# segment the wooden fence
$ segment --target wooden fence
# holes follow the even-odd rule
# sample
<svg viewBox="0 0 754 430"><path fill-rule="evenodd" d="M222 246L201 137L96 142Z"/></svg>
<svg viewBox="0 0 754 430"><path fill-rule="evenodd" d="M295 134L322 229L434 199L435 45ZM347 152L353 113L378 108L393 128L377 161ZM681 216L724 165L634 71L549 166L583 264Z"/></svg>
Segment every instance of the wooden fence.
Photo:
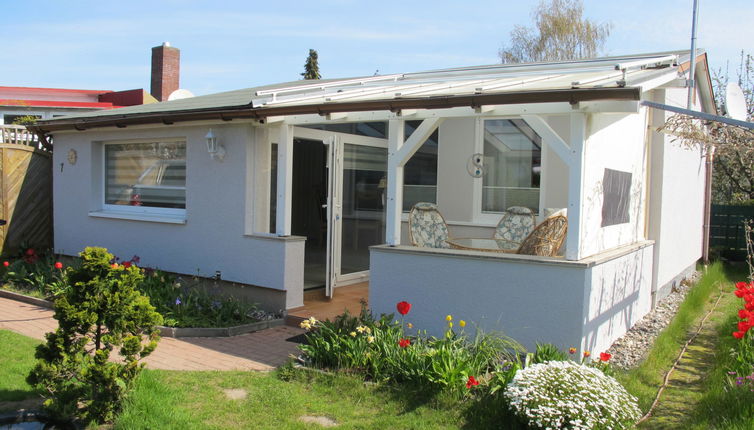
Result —
<svg viewBox="0 0 754 430"><path fill-rule="evenodd" d="M39 142L25 128L16 126L0 126L0 134L2 138L0 145L0 219L6 220L7 224L0 227L0 249L3 255L16 253L23 245L45 250L52 247L52 166L51 153L39 149Z"/></svg>
<svg viewBox="0 0 754 430"><path fill-rule="evenodd" d="M719 252L727 258L739 260L743 260L746 255L746 246L744 222L747 220L754 220L754 206L720 205L712 205L711 213L710 234L710 248Z"/></svg>

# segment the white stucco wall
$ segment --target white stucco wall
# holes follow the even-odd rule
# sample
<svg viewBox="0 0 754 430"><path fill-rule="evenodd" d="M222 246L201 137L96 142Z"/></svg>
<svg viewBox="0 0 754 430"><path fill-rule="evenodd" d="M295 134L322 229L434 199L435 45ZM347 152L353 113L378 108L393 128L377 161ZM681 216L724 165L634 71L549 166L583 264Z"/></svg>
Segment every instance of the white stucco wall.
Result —
<svg viewBox="0 0 754 430"><path fill-rule="evenodd" d="M645 142L646 116L644 108L637 114L592 114L587 117L587 128L588 138L585 146L584 191L584 199L582 203L582 215L584 219L582 224L581 251L584 257L596 254L602 251L625 245L631 244L644 239L645 208L646 148ZM628 223L602 227L603 186L605 168L632 174Z"/></svg>
<svg viewBox="0 0 754 430"><path fill-rule="evenodd" d="M650 309L652 247L650 243L615 250L599 259L587 259L579 263L521 256L446 250L431 250L406 247L373 247L371 254L370 306L375 313L395 313L395 303L405 300L414 305L404 320L434 336L441 335L446 328L445 315L451 314L456 322L462 318L471 324L466 329L474 331L474 324L486 331L500 331L532 349L536 342L549 342L565 349L573 345L589 351L604 350Z"/></svg>
<svg viewBox="0 0 754 430"><path fill-rule="evenodd" d="M594 266L588 273L587 285L592 287L585 289L583 320L582 349L597 352L605 351L615 341L651 310L651 290L653 249L651 245L638 250Z"/></svg>
<svg viewBox="0 0 754 430"><path fill-rule="evenodd" d="M651 180L650 197L649 238L656 242L654 261L655 267L653 278L655 290L660 290L674 280L701 257L702 251L704 212L705 161L698 149L690 149L672 141L672 136L654 132L652 136ZM674 88L665 90L655 90L652 95L653 101L686 108L687 90L682 88ZM652 114L652 126L659 127L671 114L656 109Z"/></svg>
<svg viewBox="0 0 754 430"><path fill-rule="evenodd" d="M277 238L246 235L247 211L254 207L246 201L254 197L247 194L249 157L254 145L254 131L249 124L213 124L212 128L227 152L224 162L212 160L207 153L204 137L209 126L167 126L138 129L99 130L71 133L60 133L54 136L56 149L53 158L55 251L73 256L87 246L104 246L123 259L136 254L141 257L142 264L174 272L211 278L219 270L225 280L288 291L286 308L300 306L302 302L304 247L303 238ZM89 212L101 209L101 141L181 137L187 141L186 222L182 224L90 217ZM66 157L70 148L78 152L78 162L74 165L69 164Z"/></svg>

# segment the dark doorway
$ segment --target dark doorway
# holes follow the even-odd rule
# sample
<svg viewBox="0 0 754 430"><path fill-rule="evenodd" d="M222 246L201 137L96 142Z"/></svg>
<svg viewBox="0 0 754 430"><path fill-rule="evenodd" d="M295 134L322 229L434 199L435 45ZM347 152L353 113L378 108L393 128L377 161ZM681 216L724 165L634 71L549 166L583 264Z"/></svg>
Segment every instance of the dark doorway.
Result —
<svg viewBox="0 0 754 430"><path fill-rule="evenodd" d="M292 234L306 237L304 280L304 289L324 287L326 278L327 218L327 172L326 167L327 149L322 141L296 138L294 142L293 155L293 168L291 230Z"/></svg>

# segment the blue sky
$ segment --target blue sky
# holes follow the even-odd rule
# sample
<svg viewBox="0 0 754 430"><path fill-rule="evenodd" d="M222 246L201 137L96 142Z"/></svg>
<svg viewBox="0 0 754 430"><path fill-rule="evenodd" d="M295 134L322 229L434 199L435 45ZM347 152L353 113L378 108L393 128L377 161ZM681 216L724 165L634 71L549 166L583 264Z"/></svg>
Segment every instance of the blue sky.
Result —
<svg viewBox="0 0 754 430"><path fill-rule="evenodd" d="M457 66L498 63L497 53L515 24L531 24L531 11L538 1L375 1L319 0L315 2L203 1L132 1L115 2L99 1L42 1L4 2L0 35L5 50L0 67L0 85L118 90L149 87L150 48L166 41L181 49L182 61L181 86L198 95L299 79L309 47L318 50L322 76L328 78L416 71ZM610 22L614 28L606 46L609 55L689 49L692 0L642 0L624 1L584 0L586 16L599 22ZM754 54L754 4L751 0L701 1L698 46L707 49L713 68L736 67L741 49Z"/></svg>

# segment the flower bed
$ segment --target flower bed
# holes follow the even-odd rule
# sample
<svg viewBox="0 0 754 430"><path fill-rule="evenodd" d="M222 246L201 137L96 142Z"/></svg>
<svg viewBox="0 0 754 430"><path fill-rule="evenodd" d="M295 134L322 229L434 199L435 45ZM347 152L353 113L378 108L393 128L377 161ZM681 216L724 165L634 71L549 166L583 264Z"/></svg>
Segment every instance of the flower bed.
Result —
<svg viewBox="0 0 754 430"><path fill-rule="evenodd" d="M159 270L148 268L141 268L145 279L138 285L138 290L149 297L151 303L163 317L165 327L186 328L190 327L211 328L221 328L228 335L257 330L281 323L282 315L266 312L258 308L256 304L235 298L212 293L200 288L196 278L187 281L174 275ZM33 249L28 249L21 256L4 261L0 273L3 289L42 299L52 300L69 286L64 281L65 266L51 253L40 253ZM134 256L125 262L114 256L110 263L114 269L125 270L131 267L138 267L140 260L138 256ZM75 258L69 266L77 267L80 261ZM176 330L163 330L169 335ZM177 336L192 335L188 332ZM262 323L255 326L248 326L255 323Z"/></svg>
<svg viewBox="0 0 754 430"><path fill-rule="evenodd" d="M586 351L578 364L570 360L569 355L548 344L538 345L535 352L527 354L517 342L500 334L466 331L467 323L450 315L445 316L446 329L443 338L429 336L405 320L413 305L404 301L397 304L396 309L401 316L398 321L392 314L376 318L364 308L359 316L344 314L332 321L304 320L300 326L307 330L307 343L300 346L304 365L328 371L342 371L361 374L372 381L411 385L430 392L450 392L473 402L502 404L501 416L530 428L627 428L641 415L635 401L611 375L610 354L603 352L594 361ZM530 419L533 411L541 405L548 414L538 414L538 420ZM528 375L552 374L552 378L535 378L531 383ZM545 386L535 387L536 383L548 381ZM569 351L571 358L577 351L572 347Z"/></svg>

